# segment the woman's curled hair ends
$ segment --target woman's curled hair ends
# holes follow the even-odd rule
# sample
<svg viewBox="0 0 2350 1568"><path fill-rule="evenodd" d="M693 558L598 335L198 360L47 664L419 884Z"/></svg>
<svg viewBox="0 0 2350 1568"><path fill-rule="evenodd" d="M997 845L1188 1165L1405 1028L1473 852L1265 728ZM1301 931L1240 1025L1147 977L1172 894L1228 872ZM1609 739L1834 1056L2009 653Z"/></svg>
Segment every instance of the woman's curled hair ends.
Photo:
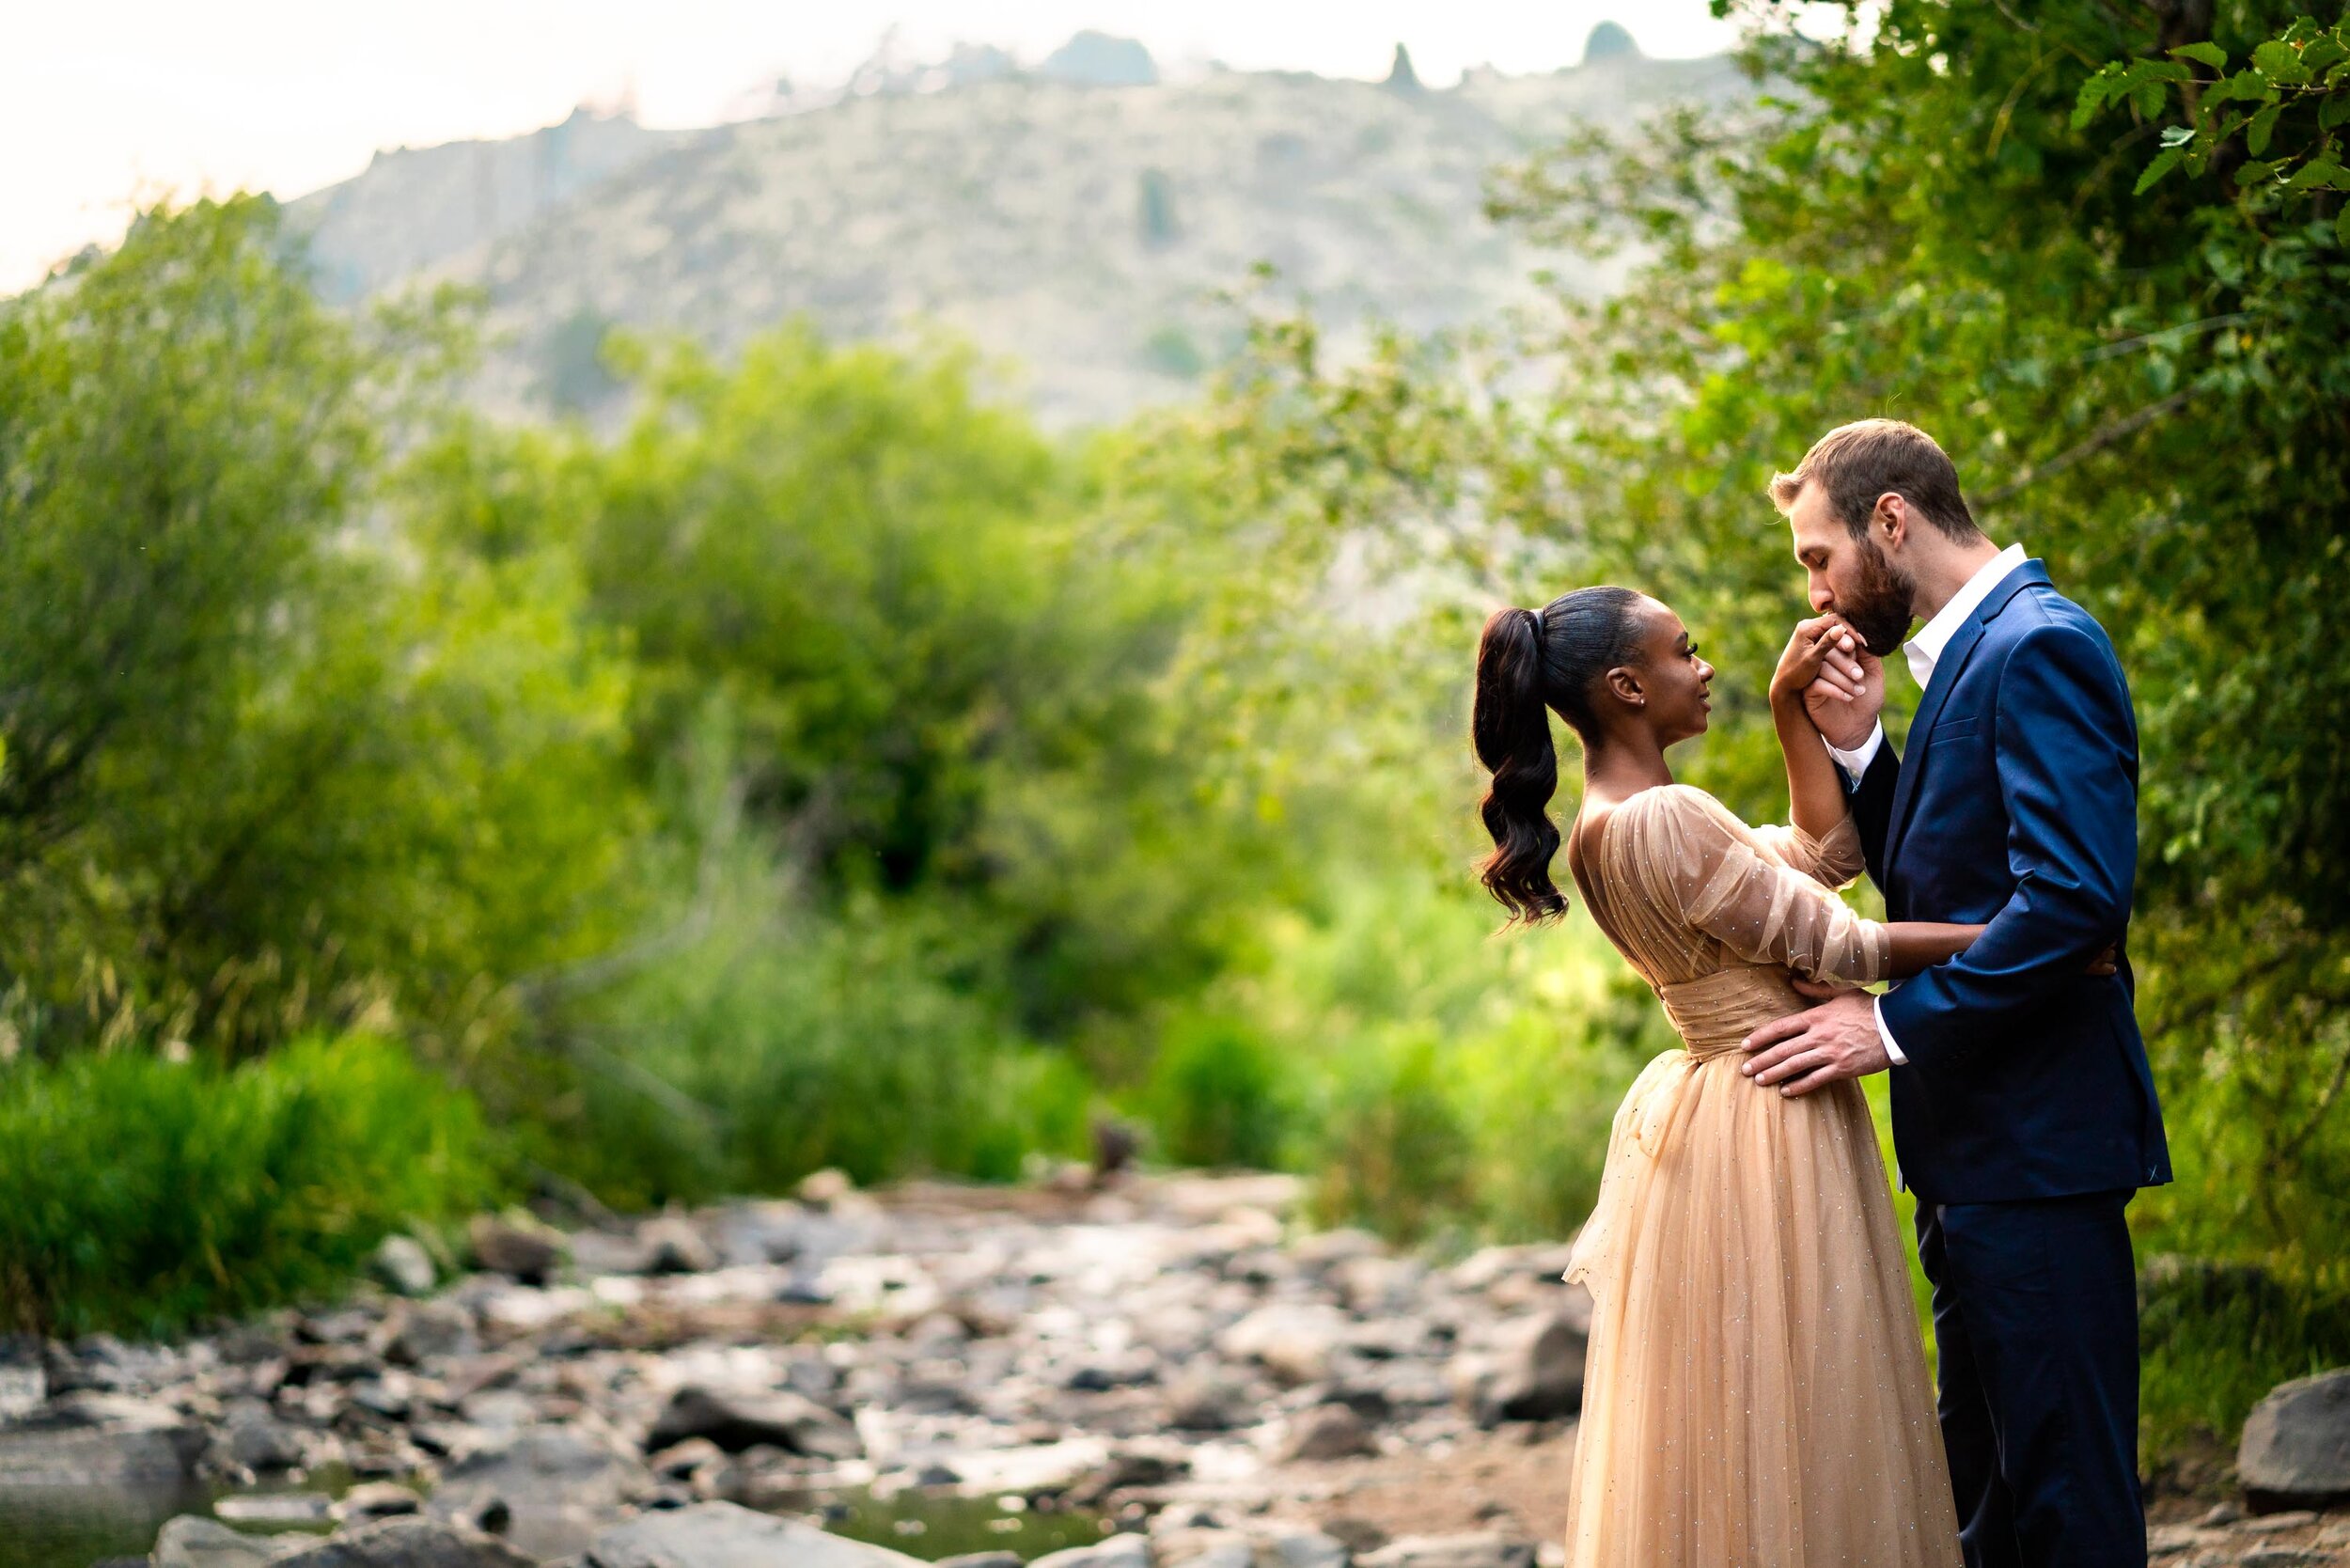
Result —
<svg viewBox="0 0 2350 1568"><path fill-rule="evenodd" d="M1590 688L1606 670L1623 662L1633 647L1633 611L1640 596L1626 588L1595 586L1563 594L1538 612L1515 606L1496 612L1485 624L1478 653L1472 728L1475 754L1493 776L1479 812L1496 847L1480 868L1480 881L1514 919L1531 922L1556 917L1568 907L1549 870L1561 836L1545 808L1558 785L1558 760L1546 715L1553 709L1588 741L1594 722L1590 703Z"/></svg>

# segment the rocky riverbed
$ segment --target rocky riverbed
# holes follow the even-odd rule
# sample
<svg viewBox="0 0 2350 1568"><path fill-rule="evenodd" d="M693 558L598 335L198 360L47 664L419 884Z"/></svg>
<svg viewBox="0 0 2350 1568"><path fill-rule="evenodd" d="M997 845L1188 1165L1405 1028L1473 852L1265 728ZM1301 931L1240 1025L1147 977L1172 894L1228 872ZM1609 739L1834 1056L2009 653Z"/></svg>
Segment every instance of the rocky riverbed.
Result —
<svg viewBox="0 0 2350 1568"><path fill-rule="evenodd" d="M84 1568L72 1532L33 1529L102 1497L141 1499L152 1517L107 1551L171 1568L485 1568L559 1561L579 1568L904 1568L915 1559L1000 1568L1530 1568L1557 1561L1590 1304L1559 1280L1563 1247L1491 1247L1440 1266L1355 1231L1302 1231L1288 1177L1122 1174L1098 1184L1074 1171L1019 1189L914 1183L870 1194L822 1174L793 1198L562 1231L516 1218L476 1222L466 1271L446 1279L425 1248L402 1237L378 1258L384 1283L328 1311L285 1313L175 1346L18 1341L0 1350L0 1540L11 1568ZM2262 1515L2173 1504L2152 1532L2158 1560L2205 1568L2350 1562L2350 1517L2294 1508L2300 1495L2258 1493ZM2298 1484L2328 1485L2323 1427L2334 1395L2326 1386L2295 1395L2269 1427Z"/></svg>

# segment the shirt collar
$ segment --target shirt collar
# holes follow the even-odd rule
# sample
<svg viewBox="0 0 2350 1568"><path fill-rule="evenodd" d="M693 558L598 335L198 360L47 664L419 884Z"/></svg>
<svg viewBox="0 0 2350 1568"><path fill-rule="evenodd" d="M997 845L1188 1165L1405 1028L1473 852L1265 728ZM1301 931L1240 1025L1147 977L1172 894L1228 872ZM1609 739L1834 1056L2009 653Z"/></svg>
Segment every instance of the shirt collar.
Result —
<svg viewBox="0 0 2350 1568"><path fill-rule="evenodd" d="M2011 544L1975 572L1903 648L1914 679L1921 691L1930 682L1935 665L1950 640L1991 592L2006 576L2028 560L2022 544Z"/></svg>

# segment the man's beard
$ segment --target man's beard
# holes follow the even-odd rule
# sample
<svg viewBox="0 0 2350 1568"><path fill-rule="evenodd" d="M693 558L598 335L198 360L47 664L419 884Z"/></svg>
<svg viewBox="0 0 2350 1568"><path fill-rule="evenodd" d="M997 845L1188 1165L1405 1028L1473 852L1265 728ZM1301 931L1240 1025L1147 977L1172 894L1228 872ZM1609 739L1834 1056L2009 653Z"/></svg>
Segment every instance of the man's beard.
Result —
<svg viewBox="0 0 2350 1568"><path fill-rule="evenodd" d="M1913 619L1914 578L1893 567L1874 540L1863 539L1859 555L1859 581L1854 589L1839 596L1837 610L1876 656L1887 657L1904 641Z"/></svg>

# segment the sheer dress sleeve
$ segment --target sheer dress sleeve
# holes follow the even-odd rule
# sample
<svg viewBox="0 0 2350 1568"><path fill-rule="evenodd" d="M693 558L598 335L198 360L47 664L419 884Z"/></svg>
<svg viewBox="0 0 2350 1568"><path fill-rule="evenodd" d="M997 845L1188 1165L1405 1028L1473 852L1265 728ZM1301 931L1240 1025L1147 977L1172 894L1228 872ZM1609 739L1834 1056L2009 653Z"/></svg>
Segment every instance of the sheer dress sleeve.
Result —
<svg viewBox="0 0 2350 1568"><path fill-rule="evenodd" d="M1832 888L1841 888L1854 883L1865 870L1865 859L1857 823L1848 810L1825 838L1814 838L1795 824L1756 826L1749 829L1789 866Z"/></svg>
<svg viewBox="0 0 2350 1568"><path fill-rule="evenodd" d="M1890 937L1885 925L1860 917L1825 886L1821 876L1782 862L1776 843L1748 837L1753 833L1709 795L1689 786L1673 785L1649 790L1619 808L1634 812L1629 848L1651 899L1751 963L1778 964L1813 979L1861 984L1887 977ZM1848 836L1856 853L1857 836L1846 832L1800 851L1807 866L1837 870L1835 837Z"/></svg>

